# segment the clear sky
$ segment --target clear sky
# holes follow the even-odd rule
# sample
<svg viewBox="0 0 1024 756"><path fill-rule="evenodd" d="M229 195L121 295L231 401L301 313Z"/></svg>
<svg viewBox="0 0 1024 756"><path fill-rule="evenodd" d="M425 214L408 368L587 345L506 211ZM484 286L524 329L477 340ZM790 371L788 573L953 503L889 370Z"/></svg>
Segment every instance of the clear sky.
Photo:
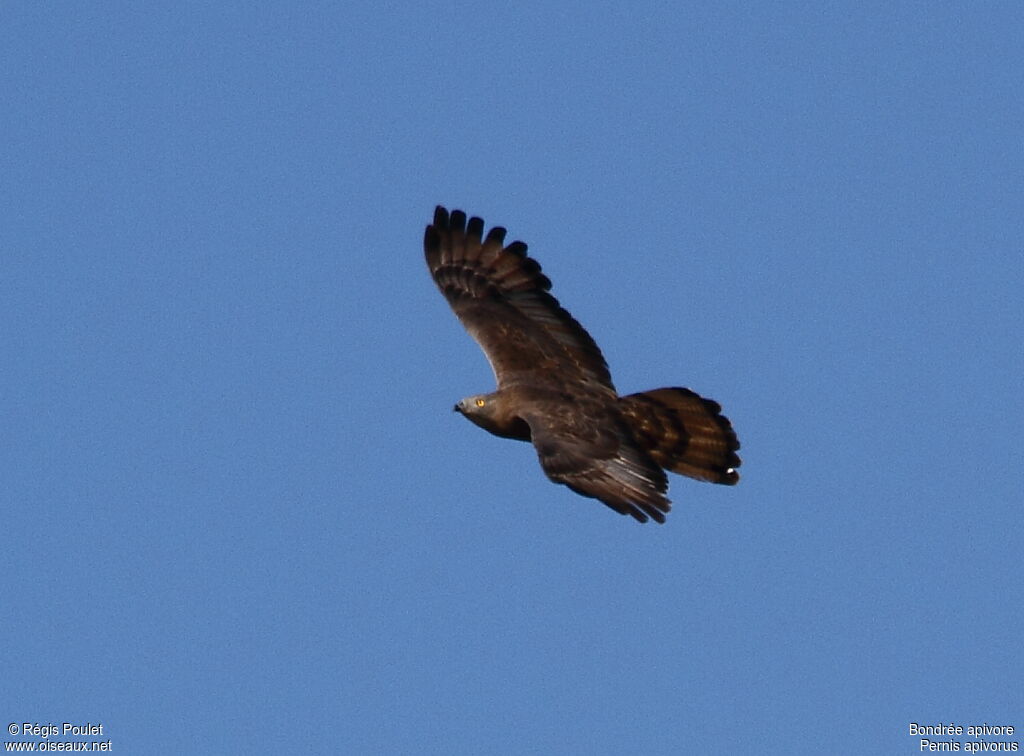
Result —
<svg viewBox="0 0 1024 756"><path fill-rule="evenodd" d="M1024 728L1021 444L1024 304L1024 7L1018 3L59 3L0 4L0 504L3 514L0 716L7 723L100 723L117 753L677 753L918 754L910 723L1000 724ZM721 402L743 442L740 485L722 488L672 476L669 523L642 526L545 479L530 445L494 438L450 411L459 397L493 390L490 367L428 278L420 242L436 203L474 213L530 244L561 301L600 343L621 392L681 384Z"/></svg>

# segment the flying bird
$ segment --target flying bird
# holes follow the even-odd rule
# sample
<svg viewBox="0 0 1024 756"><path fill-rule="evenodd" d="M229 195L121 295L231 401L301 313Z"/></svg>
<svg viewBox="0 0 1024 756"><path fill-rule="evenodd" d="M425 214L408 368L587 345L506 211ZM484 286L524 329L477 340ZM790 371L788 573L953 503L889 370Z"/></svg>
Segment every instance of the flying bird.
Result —
<svg viewBox="0 0 1024 756"><path fill-rule="evenodd" d="M532 442L547 477L638 521L663 523L670 508L666 470L711 483L736 485L740 443L719 404L685 388L661 388L623 396L616 392L604 357L594 340L549 292L551 283L520 240L505 245L506 228L493 227L484 235L484 220L438 206L424 237L425 256L432 277L467 331L482 348L494 372L498 390L461 399L453 409L496 436Z"/></svg>

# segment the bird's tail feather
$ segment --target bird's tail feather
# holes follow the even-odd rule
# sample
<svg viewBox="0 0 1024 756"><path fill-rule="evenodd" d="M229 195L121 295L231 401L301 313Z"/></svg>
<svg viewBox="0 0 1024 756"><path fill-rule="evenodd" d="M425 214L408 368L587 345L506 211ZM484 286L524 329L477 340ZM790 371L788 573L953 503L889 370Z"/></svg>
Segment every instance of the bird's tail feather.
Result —
<svg viewBox="0 0 1024 756"><path fill-rule="evenodd" d="M736 453L740 445L728 419L722 415L720 405L684 388L661 388L624 396L619 399L619 406L631 428L637 441L659 465L668 470L700 480L729 485L734 485L740 479L736 468L742 463Z"/></svg>

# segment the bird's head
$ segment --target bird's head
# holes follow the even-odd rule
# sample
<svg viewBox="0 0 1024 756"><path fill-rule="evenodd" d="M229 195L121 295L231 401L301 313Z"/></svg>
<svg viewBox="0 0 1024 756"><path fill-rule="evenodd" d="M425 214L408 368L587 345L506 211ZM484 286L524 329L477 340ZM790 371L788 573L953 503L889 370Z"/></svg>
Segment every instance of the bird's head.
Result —
<svg viewBox="0 0 1024 756"><path fill-rule="evenodd" d="M478 426L498 435L507 435L501 428L502 422L500 410L501 399L496 392L491 394L477 395L464 398L455 405L454 411L458 412Z"/></svg>
<svg viewBox="0 0 1024 756"><path fill-rule="evenodd" d="M495 408L496 404L493 395L474 395L460 400L452 410L458 412L472 421L479 423L479 419L485 419L491 416Z"/></svg>
<svg viewBox="0 0 1024 756"><path fill-rule="evenodd" d="M472 396L462 399L452 408L475 424L491 433L502 437L523 440L529 440L531 436L528 424L513 413L509 412L506 396L500 392Z"/></svg>

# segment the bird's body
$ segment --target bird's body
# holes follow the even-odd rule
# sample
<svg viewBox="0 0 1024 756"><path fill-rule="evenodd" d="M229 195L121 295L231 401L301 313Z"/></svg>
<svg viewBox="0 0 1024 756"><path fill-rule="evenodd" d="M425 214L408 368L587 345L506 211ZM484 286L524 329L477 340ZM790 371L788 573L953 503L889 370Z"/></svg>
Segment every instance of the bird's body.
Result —
<svg viewBox="0 0 1024 756"><path fill-rule="evenodd" d="M649 517L663 523L670 506L664 468L702 480L732 485L738 481L739 443L719 405L683 388L667 388L619 397L602 354L591 337L548 292L551 284L520 241L504 246L505 229L496 226L484 237L482 219L438 207L425 235L425 253L432 276L460 320L483 349L496 375L498 391L461 400L454 409L496 436L532 442L547 477L583 495L598 499L613 509L645 523Z"/></svg>

